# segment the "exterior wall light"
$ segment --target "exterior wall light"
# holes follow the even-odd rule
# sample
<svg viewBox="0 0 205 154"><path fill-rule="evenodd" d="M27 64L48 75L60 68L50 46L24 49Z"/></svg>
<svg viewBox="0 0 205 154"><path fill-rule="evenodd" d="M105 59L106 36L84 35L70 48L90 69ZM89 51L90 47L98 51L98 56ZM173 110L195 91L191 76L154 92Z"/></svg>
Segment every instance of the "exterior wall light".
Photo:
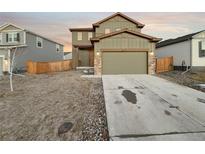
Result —
<svg viewBox="0 0 205 154"><path fill-rule="evenodd" d="M98 50L96 54L97 54L98 57L100 54L100 52Z"/></svg>
<svg viewBox="0 0 205 154"><path fill-rule="evenodd" d="M154 55L154 54L153 50L151 53L150 51L150 55Z"/></svg>

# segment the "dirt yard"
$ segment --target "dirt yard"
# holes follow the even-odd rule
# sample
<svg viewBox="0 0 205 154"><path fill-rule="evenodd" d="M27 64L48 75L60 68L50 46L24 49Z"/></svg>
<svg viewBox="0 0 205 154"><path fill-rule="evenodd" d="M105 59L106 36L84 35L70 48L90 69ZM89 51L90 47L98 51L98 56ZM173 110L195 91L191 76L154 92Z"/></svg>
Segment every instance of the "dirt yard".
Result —
<svg viewBox="0 0 205 154"><path fill-rule="evenodd" d="M168 72L157 74L157 76L161 77L176 83L190 87L200 91L205 92L205 89L200 88L195 86L195 84L205 84L205 72L188 72L184 74L183 75L181 71L170 71L172 72Z"/></svg>
<svg viewBox="0 0 205 154"><path fill-rule="evenodd" d="M102 85L102 82L100 78L96 79L81 78L81 72L69 71L71 72L65 72L48 74L38 75L27 75L24 77L14 77L14 92L10 92L8 76L1 80L0 81L0 140L108 140L108 135L106 118Z"/></svg>

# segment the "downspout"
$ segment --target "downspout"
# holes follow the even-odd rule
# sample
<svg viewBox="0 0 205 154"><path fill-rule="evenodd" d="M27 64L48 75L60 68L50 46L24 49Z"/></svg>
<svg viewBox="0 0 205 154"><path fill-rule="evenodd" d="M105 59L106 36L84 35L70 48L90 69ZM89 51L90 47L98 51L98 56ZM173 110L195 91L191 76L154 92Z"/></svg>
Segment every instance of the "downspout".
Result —
<svg viewBox="0 0 205 154"><path fill-rule="evenodd" d="M187 70L181 73L182 74L184 74L190 71L191 71L192 67L192 38L188 39L190 40L190 67L189 69L187 65Z"/></svg>

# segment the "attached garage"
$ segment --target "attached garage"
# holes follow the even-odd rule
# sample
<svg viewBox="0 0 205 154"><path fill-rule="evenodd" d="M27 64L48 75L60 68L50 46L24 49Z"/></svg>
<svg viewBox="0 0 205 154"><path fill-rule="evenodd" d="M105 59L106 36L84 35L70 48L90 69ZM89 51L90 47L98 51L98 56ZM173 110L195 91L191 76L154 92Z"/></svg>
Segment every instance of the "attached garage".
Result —
<svg viewBox="0 0 205 154"><path fill-rule="evenodd" d="M102 74L147 74L148 72L148 57L147 52L141 51L135 51L137 52L129 51L116 51L112 52L103 52L102 55Z"/></svg>
<svg viewBox="0 0 205 154"><path fill-rule="evenodd" d="M93 39L92 40L94 44L95 58L95 64L94 68L95 70L95 74L99 75L106 74L154 74L155 72L155 57L154 55L155 45L160 39L143 34L142 33L130 30L125 29L123 30L117 31L97 37Z"/></svg>

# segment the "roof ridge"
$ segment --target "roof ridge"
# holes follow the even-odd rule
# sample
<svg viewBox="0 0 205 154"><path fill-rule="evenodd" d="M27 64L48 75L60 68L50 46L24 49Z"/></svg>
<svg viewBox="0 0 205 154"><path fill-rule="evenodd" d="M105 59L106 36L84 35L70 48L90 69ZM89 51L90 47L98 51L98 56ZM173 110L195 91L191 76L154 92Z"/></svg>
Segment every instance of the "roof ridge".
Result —
<svg viewBox="0 0 205 154"><path fill-rule="evenodd" d="M131 18L128 16L120 12L117 12L113 14L105 18L104 18L97 22L93 24L93 27L97 26L101 23L106 21L118 15L119 15L128 20L136 24L137 25L139 26L137 27L143 28L145 25L139 22L132 18Z"/></svg>
<svg viewBox="0 0 205 154"><path fill-rule="evenodd" d="M157 43L156 47L158 48L169 45L173 44L178 43L189 40L190 39L195 35L204 31L205 31L205 30L201 30L201 31L196 32L180 36L175 38L171 38L160 42L158 43Z"/></svg>

